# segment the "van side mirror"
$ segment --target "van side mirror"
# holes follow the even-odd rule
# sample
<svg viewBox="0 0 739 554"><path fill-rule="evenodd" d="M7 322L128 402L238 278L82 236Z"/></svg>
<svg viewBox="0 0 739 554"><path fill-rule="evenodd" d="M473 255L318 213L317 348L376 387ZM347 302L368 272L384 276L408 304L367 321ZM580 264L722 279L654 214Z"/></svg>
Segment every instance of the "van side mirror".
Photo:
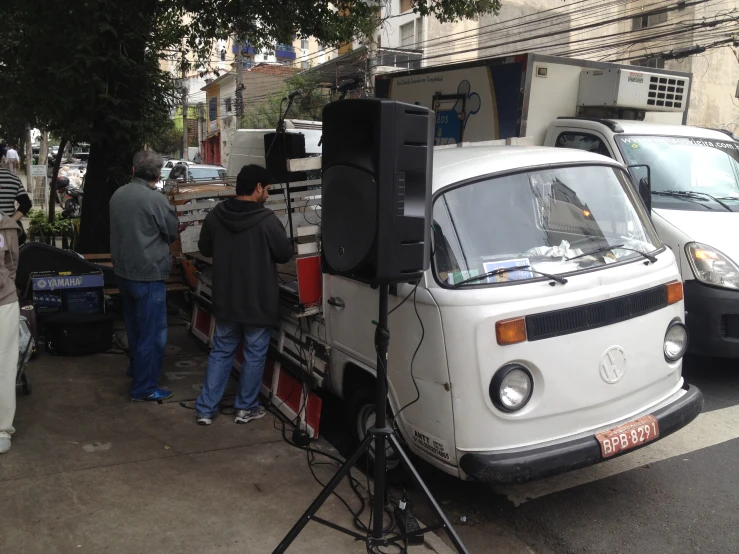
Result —
<svg viewBox="0 0 739 554"><path fill-rule="evenodd" d="M651 185L647 177L644 177L639 180L639 193L647 209L648 213L652 214L651 213Z"/></svg>
<svg viewBox="0 0 739 554"><path fill-rule="evenodd" d="M637 190L648 212L651 217L651 208L652 204L651 199L651 169L649 165L645 164L639 164L635 165L629 165L628 169L634 183L637 183Z"/></svg>

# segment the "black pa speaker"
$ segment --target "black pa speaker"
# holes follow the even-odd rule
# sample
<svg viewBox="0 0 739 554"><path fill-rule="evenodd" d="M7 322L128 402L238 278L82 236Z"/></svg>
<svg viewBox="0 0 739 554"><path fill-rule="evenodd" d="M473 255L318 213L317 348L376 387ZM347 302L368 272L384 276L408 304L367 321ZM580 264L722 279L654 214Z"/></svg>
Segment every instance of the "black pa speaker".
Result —
<svg viewBox="0 0 739 554"><path fill-rule="evenodd" d="M270 174L273 183L285 183L287 175L289 182L297 182L307 180L307 176L305 172L287 172L286 163L287 159L303 158L306 157L305 143L305 135L301 133L284 133L284 136L275 132L264 135L265 160L265 165Z"/></svg>
<svg viewBox="0 0 739 554"><path fill-rule="evenodd" d="M428 108L382 99L354 99L332 102L323 109L322 162L322 256L326 272L373 284L409 282L419 279L430 264L430 244L431 194L434 112Z"/></svg>

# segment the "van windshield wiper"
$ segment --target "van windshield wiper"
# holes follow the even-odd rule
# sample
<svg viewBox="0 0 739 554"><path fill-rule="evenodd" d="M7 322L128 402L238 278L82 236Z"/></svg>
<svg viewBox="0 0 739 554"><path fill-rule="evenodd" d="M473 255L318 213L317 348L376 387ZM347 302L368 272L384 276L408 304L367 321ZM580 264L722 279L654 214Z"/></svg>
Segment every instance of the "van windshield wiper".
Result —
<svg viewBox="0 0 739 554"><path fill-rule="evenodd" d="M586 256L595 254L619 249L634 252L639 254L650 262L654 264L657 260L656 256L649 254L636 249L625 247L625 244L617 244L619 245L608 246L604 246L596 249L567 259L569 261L581 258Z"/></svg>
<svg viewBox="0 0 739 554"><path fill-rule="evenodd" d="M720 199L708 193L703 192L691 191L667 190L662 190L660 191L652 191L653 194L682 198L690 198L694 199L707 198L715 202L720 205L729 212L734 211ZM711 209L708 205L704 207Z"/></svg>
<svg viewBox="0 0 739 554"><path fill-rule="evenodd" d="M522 270L527 270L550 279L564 285L569 281L565 278L538 271L534 269L529 265L523 265L519 266L515 266L499 268L477 276L471 277L453 285L452 287L455 288L484 279L494 276L510 272ZM554 282L549 284L554 286Z"/></svg>

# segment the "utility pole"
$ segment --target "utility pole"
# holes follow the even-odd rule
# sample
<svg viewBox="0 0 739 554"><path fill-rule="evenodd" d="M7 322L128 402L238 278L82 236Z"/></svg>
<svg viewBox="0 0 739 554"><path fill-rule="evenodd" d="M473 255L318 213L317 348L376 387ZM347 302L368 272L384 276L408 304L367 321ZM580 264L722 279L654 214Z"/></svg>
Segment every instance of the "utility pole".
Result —
<svg viewBox="0 0 739 554"><path fill-rule="evenodd" d="M188 127L187 123L188 107L188 96L189 90L186 84L187 82L185 63L185 58L183 54L181 71L182 83L182 90L183 98L182 102L183 106L183 142L182 159L188 160Z"/></svg>
<svg viewBox="0 0 739 554"><path fill-rule="evenodd" d="M378 6L376 25L369 37L368 49L367 66L365 81L365 97L375 97L375 79L377 72L379 40L381 28L382 8Z"/></svg>
<svg viewBox="0 0 739 554"><path fill-rule="evenodd" d="M242 43L241 39L239 37L237 45L237 51L235 61L235 79L236 83L235 92L235 112L237 120L237 125L239 125L243 116L243 66Z"/></svg>

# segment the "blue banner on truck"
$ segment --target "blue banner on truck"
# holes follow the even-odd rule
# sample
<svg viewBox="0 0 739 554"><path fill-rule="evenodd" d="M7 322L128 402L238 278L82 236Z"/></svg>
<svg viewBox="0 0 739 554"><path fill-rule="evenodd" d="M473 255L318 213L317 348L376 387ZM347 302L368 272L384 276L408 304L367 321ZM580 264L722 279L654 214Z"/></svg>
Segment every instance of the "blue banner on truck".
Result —
<svg viewBox="0 0 739 554"><path fill-rule="evenodd" d="M520 124L525 58L521 57L506 63L477 64L463 67L453 66L448 69L421 70L397 75L381 75L376 79L376 96L413 104L417 103L432 109L436 112L435 145L502 139L518 136Z"/></svg>

